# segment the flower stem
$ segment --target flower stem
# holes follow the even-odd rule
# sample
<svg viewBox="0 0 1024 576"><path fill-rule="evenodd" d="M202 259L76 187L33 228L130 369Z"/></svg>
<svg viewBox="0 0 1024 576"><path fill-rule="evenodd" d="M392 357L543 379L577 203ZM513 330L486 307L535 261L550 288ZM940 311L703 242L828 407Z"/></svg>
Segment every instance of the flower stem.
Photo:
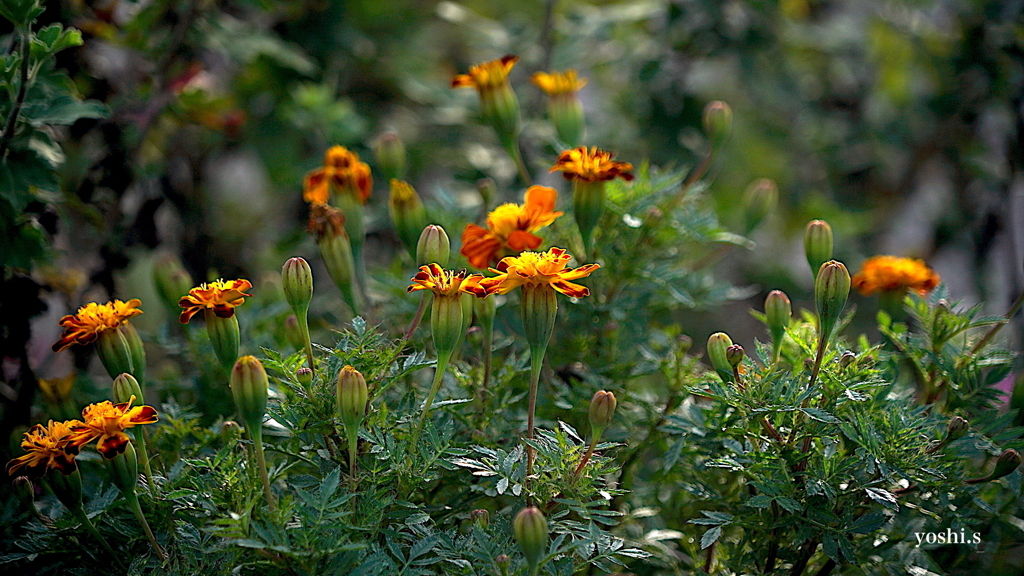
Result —
<svg viewBox="0 0 1024 576"><path fill-rule="evenodd" d="M155 494L156 486L154 481L149 457L147 447L146 429L141 428L135 439L139 447L137 451L138 459L142 465L143 473L146 479L147 485L151 494Z"/></svg>
<svg viewBox="0 0 1024 576"><path fill-rule="evenodd" d="M1022 291L1005 315L1005 320L1001 321L993 326L985 335L982 339L977 342L972 348L969 356L973 356L986 346L991 339L1006 325L1021 308L1024 303L1024 291Z"/></svg>
<svg viewBox="0 0 1024 576"><path fill-rule="evenodd" d="M150 527L142 510L137 496L133 490L121 491L128 503L131 509L160 561L162 562L166 561L167 557L157 541Z"/></svg>
<svg viewBox="0 0 1024 576"><path fill-rule="evenodd" d="M505 146L508 153L513 160L517 168L518 174L524 185L531 186L533 182L530 174L523 160L519 147L518 136L510 139Z"/></svg>
<svg viewBox="0 0 1024 576"><path fill-rule="evenodd" d="M582 471L593 455L599 438L595 435L591 440L589 444L588 449L583 458L582 458L574 472L574 480L579 477Z"/></svg>
<svg viewBox="0 0 1024 576"><path fill-rule="evenodd" d="M106 553L119 565L123 567L123 561L114 552L106 540L99 532L86 513L83 507L70 508L71 513L76 517L89 534L95 538L101 545Z"/></svg>
<svg viewBox="0 0 1024 576"><path fill-rule="evenodd" d="M421 298L420 303L409 327L403 337L403 341L408 341L412 336L419 324L421 320L426 307L428 294L424 293Z"/></svg>
<svg viewBox="0 0 1024 576"><path fill-rule="evenodd" d="M534 425L536 402L540 376L547 345L545 344L532 347L531 352L531 373L529 393L528 416L527 439L532 440L534 437ZM531 475L536 454L533 446L527 446L527 478Z"/></svg>
<svg viewBox="0 0 1024 576"><path fill-rule="evenodd" d="M434 398L441 385L452 351L439 351L437 357L436 368L432 383L431 388L425 401L423 411L414 432L412 445L415 445L418 440L428 416Z"/></svg>
<svg viewBox="0 0 1024 576"><path fill-rule="evenodd" d="M356 459L358 447L358 434L356 430L351 433L346 430L348 436L349 452L349 461L351 480L354 486L356 483Z"/></svg>
<svg viewBox="0 0 1024 576"><path fill-rule="evenodd" d="M297 315L298 325L301 337L302 338L308 363L310 370L315 371L315 366L308 323L308 319L305 311L301 316Z"/></svg>
<svg viewBox="0 0 1024 576"><path fill-rule="evenodd" d="M271 512L276 512L276 502L270 487L269 476L262 441L262 434L253 435L254 452L256 456L258 468L263 488L264 494Z"/></svg>

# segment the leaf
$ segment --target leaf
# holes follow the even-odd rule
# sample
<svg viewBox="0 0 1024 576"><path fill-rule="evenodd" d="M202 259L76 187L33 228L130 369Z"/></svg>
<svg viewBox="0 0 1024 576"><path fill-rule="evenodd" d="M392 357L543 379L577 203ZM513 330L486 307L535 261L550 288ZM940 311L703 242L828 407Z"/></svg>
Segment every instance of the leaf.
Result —
<svg viewBox="0 0 1024 576"><path fill-rule="evenodd" d="M869 498L889 509L895 511L900 510L896 496L886 490L878 488L869 488L864 489Z"/></svg>
<svg viewBox="0 0 1024 576"><path fill-rule="evenodd" d="M847 528L848 532L859 534L869 534L879 529L886 523L887 519L885 515L879 512L874 512L865 515L851 523Z"/></svg>
<svg viewBox="0 0 1024 576"><path fill-rule="evenodd" d="M826 423L836 424L842 421L824 410L813 408L802 408L799 410L814 420Z"/></svg>
<svg viewBox="0 0 1024 576"><path fill-rule="evenodd" d="M774 500L787 511L794 514L801 511L803 508L801 504L795 500L791 498L780 496Z"/></svg>
<svg viewBox="0 0 1024 576"><path fill-rule="evenodd" d="M111 110L104 104L95 100L79 101L68 95L62 95L49 102L49 104L37 112L33 113L27 110L24 119L35 126L46 125L70 125L82 118L105 118Z"/></svg>
<svg viewBox="0 0 1024 576"><path fill-rule="evenodd" d="M745 504L746 505L752 507L761 509L768 508L773 500L772 498L766 495L760 494L762 495L757 495L749 499Z"/></svg>
<svg viewBox="0 0 1024 576"><path fill-rule="evenodd" d="M715 526L704 533L701 539L701 549L706 549L716 542L722 532L721 526Z"/></svg>

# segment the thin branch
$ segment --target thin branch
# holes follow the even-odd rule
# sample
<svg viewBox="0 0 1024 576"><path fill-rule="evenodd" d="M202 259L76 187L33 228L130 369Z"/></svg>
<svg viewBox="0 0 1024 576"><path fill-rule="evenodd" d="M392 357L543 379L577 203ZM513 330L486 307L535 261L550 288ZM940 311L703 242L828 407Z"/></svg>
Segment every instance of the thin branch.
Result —
<svg viewBox="0 0 1024 576"><path fill-rule="evenodd" d="M26 96L27 90L29 70L30 50L29 41L30 29L21 30L20 49L22 57L20 71L20 84L14 105L7 119L0 142L0 160L4 159L14 132L15 126Z"/></svg>

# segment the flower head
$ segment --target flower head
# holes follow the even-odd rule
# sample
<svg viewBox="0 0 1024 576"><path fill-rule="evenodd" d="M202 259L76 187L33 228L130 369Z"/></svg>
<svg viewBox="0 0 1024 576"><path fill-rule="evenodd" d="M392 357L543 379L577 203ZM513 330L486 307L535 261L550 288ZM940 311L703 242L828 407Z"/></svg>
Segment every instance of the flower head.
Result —
<svg viewBox="0 0 1024 576"><path fill-rule="evenodd" d="M7 473L11 476L24 475L34 478L42 477L49 469L55 469L66 475L72 473L77 467L74 459L80 447L72 442L72 427L82 423L76 420L57 422L50 420L46 426L37 424L25 433L21 446L27 453L10 461L7 465Z"/></svg>
<svg viewBox="0 0 1024 576"><path fill-rule="evenodd" d="M477 274L470 274L465 270L457 272L446 270L436 263L420 266L420 271L411 279L412 283L406 291L411 292L421 290L430 290L440 297L456 297L461 293L470 293L477 294L479 290L479 284L484 276Z"/></svg>
<svg viewBox="0 0 1024 576"><path fill-rule="evenodd" d="M545 252L524 252L516 257L507 257L501 260L497 267L490 270L500 275L480 280L480 289L474 292L479 296L483 294L505 294L516 288L527 284L534 285L548 285L555 290L571 297L584 297L590 294L589 289L570 281L586 277L601 266L597 264L588 264L574 269L566 270L566 266L573 257L563 249L554 247Z"/></svg>
<svg viewBox="0 0 1024 576"><path fill-rule="evenodd" d="M128 402L115 404L109 401L105 401L87 406L82 412L83 422L77 422L72 426L71 443L79 447L98 438L97 450L108 459L124 452L130 439L124 431L128 428L138 425L155 423L158 419L156 410L150 406L143 405L134 407L130 406L135 399L134 394Z"/></svg>
<svg viewBox="0 0 1024 576"><path fill-rule="evenodd" d="M853 287L863 295L868 296L880 291L913 290L922 295L934 289L940 281L939 275L926 265L922 260L884 255L880 255L870 258L864 262L860 271L853 276L852 281Z"/></svg>
<svg viewBox="0 0 1024 576"><path fill-rule="evenodd" d="M549 97L554 97L574 94L584 87L587 83L586 78L578 78L577 71L572 69L561 72L554 72L550 73L538 72L531 77L531 81Z"/></svg>
<svg viewBox="0 0 1024 576"><path fill-rule="evenodd" d="M318 241L324 238L328 238L345 234L345 216L343 212L325 203L315 202L310 205L310 214L308 222L307 230Z"/></svg>
<svg viewBox="0 0 1024 576"><path fill-rule="evenodd" d="M127 302L116 300L102 305L92 302L78 309L77 314L64 316L58 323L65 329L61 339L52 346L53 352L58 352L73 344L88 344L96 341L100 334L108 330L116 329L121 323L125 322L130 318L143 313L138 307L142 302L138 299L132 299Z"/></svg>
<svg viewBox="0 0 1024 576"><path fill-rule="evenodd" d="M183 324L188 324L193 315L204 309L212 309L216 316L222 318L230 318L234 313L234 307L244 304L244 297L252 297L245 291L252 288L252 282L243 279L226 281L222 280L202 284L190 290L189 294L181 298L178 305L183 309L178 320Z"/></svg>
<svg viewBox="0 0 1024 576"><path fill-rule="evenodd" d="M474 224L468 224L463 233L461 254L465 255L473 267L483 268L496 261L504 248L516 253L526 250L538 248L543 240L532 233L549 225L564 213L554 211L558 193L552 188L541 186L531 186L525 193L523 204L519 205L510 203L499 206L488 215L486 229Z"/></svg>
<svg viewBox="0 0 1024 576"><path fill-rule="evenodd" d="M365 203L372 191L372 176L369 166L365 163L360 161L358 154L336 144L328 149L325 155L323 166L308 173L304 181L304 199L308 202L328 203L332 183L337 190L353 192L361 203Z"/></svg>
<svg viewBox="0 0 1024 576"><path fill-rule="evenodd" d="M634 176L630 173L633 168L631 163L612 161L614 154L594 147L588 148L583 146L563 151L549 172L562 171L566 180L589 182L609 181L619 176L628 181L633 180Z"/></svg>
<svg viewBox="0 0 1024 576"><path fill-rule="evenodd" d="M500 88L507 84L508 74L519 59L519 56L507 55L499 59L472 66L467 74L460 74L453 77L452 82L452 88L472 87L481 93Z"/></svg>
<svg viewBox="0 0 1024 576"><path fill-rule="evenodd" d="M54 405L61 405L69 398L77 376L75 372L72 372L63 377L51 379L44 379L40 378L38 381L39 389L47 403Z"/></svg>

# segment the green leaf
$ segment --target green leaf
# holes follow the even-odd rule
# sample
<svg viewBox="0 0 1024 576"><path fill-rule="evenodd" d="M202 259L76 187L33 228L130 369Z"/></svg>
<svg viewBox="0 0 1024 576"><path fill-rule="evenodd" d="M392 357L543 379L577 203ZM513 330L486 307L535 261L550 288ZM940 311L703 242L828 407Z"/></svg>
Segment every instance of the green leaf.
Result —
<svg viewBox="0 0 1024 576"><path fill-rule="evenodd" d="M887 517L883 514L879 512L874 512L865 515L851 523L847 528L848 532L860 534L869 534L881 528L887 522Z"/></svg>
<svg viewBox="0 0 1024 576"><path fill-rule="evenodd" d="M0 3L0 15L21 28L27 28L30 23L45 10L40 6L38 0L2 0Z"/></svg>
<svg viewBox="0 0 1024 576"><path fill-rule="evenodd" d="M37 113L31 114L26 110L25 120L36 126L45 125L70 125L82 118L105 118L111 110L104 104L96 100L79 101L66 94L53 99L47 106Z"/></svg>
<svg viewBox="0 0 1024 576"><path fill-rule="evenodd" d="M900 510L896 496L886 490L878 488L866 488L865 491L869 498L889 509L895 511Z"/></svg>
<svg viewBox="0 0 1024 576"><path fill-rule="evenodd" d="M800 411L813 419L821 422L834 424L842 422L841 420L824 410L813 408L801 408Z"/></svg>
<svg viewBox="0 0 1024 576"><path fill-rule="evenodd" d="M716 542L722 532L721 526L715 526L704 533L701 539L701 549L706 549Z"/></svg>

